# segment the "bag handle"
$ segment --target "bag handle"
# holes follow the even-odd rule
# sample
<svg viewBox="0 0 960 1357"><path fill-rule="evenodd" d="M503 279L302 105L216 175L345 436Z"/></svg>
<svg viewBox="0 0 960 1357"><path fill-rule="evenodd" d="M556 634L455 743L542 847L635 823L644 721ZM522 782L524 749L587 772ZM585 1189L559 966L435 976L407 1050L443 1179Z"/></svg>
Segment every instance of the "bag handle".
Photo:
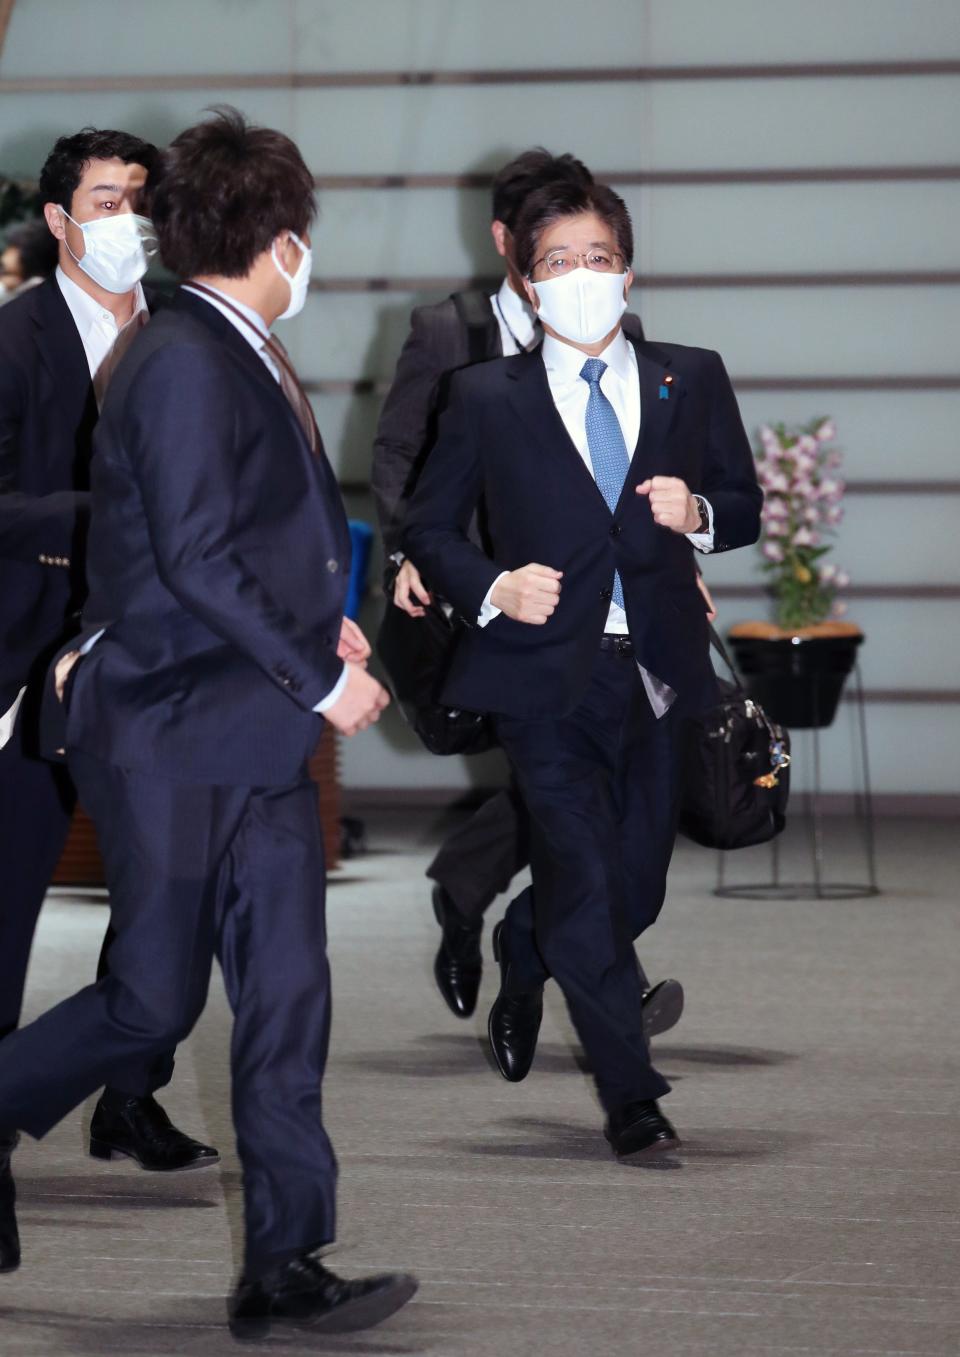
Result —
<svg viewBox="0 0 960 1357"><path fill-rule="evenodd" d="M711 647L719 654L729 670L738 691L743 697L747 696L738 674L718 632L712 623L708 623L710 642Z"/></svg>

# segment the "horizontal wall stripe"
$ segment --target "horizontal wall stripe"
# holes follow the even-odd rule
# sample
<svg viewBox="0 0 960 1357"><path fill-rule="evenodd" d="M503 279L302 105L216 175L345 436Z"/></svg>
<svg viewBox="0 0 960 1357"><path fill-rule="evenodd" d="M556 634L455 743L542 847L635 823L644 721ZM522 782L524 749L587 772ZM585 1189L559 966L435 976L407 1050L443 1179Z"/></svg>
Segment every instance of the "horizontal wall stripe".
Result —
<svg viewBox="0 0 960 1357"><path fill-rule="evenodd" d="M960 285L960 270L904 271L874 270L872 271L703 274L636 274L636 287L647 290L686 289L862 287ZM407 276L346 276L311 279L310 289L318 293L411 292L425 291L443 293L478 287L493 292L501 285L502 278Z"/></svg>
<svg viewBox="0 0 960 1357"><path fill-rule="evenodd" d="M927 690L923 689L864 689L863 696L865 701L872 704L952 705L960 703L960 689ZM847 701L856 701L854 693L848 691L843 695Z"/></svg>
<svg viewBox="0 0 960 1357"><path fill-rule="evenodd" d="M625 66L621 67L564 67L398 71L158 74L137 76L11 77L0 80L0 93L97 93L208 90L298 90L346 88L505 85L640 83L682 81L883 78L897 77L916 78L960 75L960 59L927 59L923 60Z"/></svg>
<svg viewBox="0 0 960 1357"><path fill-rule="evenodd" d="M698 186L702 187L753 184L953 181L960 179L960 164L929 164L922 165L835 166L673 170L601 170L593 172L598 180L613 186ZM493 177L491 173L405 173L399 174L314 175L317 188L324 191L367 189L425 189L490 188Z"/></svg>
<svg viewBox="0 0 960 1357"><path fill-rule="evenodd" d="M938 480L847 480L846 485L846 493L850 496L866 495L870 496L903 495L917 496L952 495L960 494L960 481ZM366 494L370 488L369 481L356 481L340 480L340 491L345 494Z"/></svg>
<svg viewBox="0 0 960 1357"><path fill-rule="evenodd" d="M738 391L912 391L960 391L960 374L927 374L910 377L899 375L878 376L852 375L848 376L831 374L806 377L774 376L755 376L733 377L733 383ZM304 389L310 393L324 395L355 395L372 394L385 395L391 384L389 379L364 378L360 379L329 379L303 380Z"/></svg>
<svg viewBox="0 0 960 1357"><path fill-rule="evenodd" d="M947 600L960 599L960 584L880 584L850 585L842 590L842 598L872 600ZM756 584L727 584L711 582L711 590L718 598L731 599L735 598L750 599L768 598L768 592L764 585Z"/></svg>
<svg viewBox="0 0 960 1357"><path fill-rule="evenodd" d="M960 481L954 480L862 480L856 479L846 481L846 492L852 495L923 495L960 494Z"/></svg>

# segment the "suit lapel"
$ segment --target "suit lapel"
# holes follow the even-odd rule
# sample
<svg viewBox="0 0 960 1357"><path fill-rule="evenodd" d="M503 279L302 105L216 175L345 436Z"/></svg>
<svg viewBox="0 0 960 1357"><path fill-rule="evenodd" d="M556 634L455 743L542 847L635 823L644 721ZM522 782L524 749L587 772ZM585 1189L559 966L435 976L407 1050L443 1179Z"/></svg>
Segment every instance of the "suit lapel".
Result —
<svg viewBox="0 0 960 1357"><path fill-rule="evenodd" d="M87 357L76 324L54 276L36 289L36 303L34 318L36 343L43 362L51 376L64 411L73 428L79 423L89 400L93 399L92 385Z"/></svg>
<svg viewBox="0 0 960 1357"><path fill-rule="evenodd" d="M618 514L631 499L638 484L649 476L669 473L663 469L661 455L662 448L673 426L684 390L676 375L670 372L671 357L646 342L631 339L637 357L640 392L641 420L638 440L617 508ZM661 387L668 392L666 398L661 398Z"/></svg>
<svg viewBox="0 0 960 1357"><path fill-rule="evenodd" d="M565 425L553 401L540 348L508 360L507 374L516 384L510 391L510 404L541 447L552 457L559 456L571 465L586 487L590 488L605 512L610 512L591 472L579 451L570 438Z"/></svg>

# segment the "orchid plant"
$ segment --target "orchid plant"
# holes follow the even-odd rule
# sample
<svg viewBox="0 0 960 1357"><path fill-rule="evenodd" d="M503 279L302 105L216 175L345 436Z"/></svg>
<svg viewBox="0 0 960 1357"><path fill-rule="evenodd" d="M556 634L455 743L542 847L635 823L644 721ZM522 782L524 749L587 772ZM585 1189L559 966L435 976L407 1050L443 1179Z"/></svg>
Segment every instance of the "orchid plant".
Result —
<svg viewBox="0 0 960 1357"><path fill-rule="evenodd" d="M789 428L782 424L761 426L759 434L762 451L757 459L757 474L765 493L760 545L780 627L790 631L842 616L847 607L837 599L837 592L849 583L849 575L823 560L833 545L823 539L832 535L844 516L841 501L846 487L838 474L842 455L832 444L836 437L836 427L831 419L817 419L804 428Z"/></svg>

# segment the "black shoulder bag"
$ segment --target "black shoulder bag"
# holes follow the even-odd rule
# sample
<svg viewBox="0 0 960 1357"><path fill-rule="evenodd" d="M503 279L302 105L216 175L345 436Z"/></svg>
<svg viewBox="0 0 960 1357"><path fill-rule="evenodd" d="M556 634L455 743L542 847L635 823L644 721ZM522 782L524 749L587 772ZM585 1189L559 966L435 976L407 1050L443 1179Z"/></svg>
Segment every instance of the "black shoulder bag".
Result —
<svg viewBox="0 0 960 1357"><path fill-rule="evenodd" d="M704 846L727 850L756 845L772 839L784 829L789 788L790 743L788 733L768 718L761 706L747 695L716 631L711 627L711 643L733 675L733 683L718 677L721 694L721 703L687 722L683 751L680 833Z"/></svg>

